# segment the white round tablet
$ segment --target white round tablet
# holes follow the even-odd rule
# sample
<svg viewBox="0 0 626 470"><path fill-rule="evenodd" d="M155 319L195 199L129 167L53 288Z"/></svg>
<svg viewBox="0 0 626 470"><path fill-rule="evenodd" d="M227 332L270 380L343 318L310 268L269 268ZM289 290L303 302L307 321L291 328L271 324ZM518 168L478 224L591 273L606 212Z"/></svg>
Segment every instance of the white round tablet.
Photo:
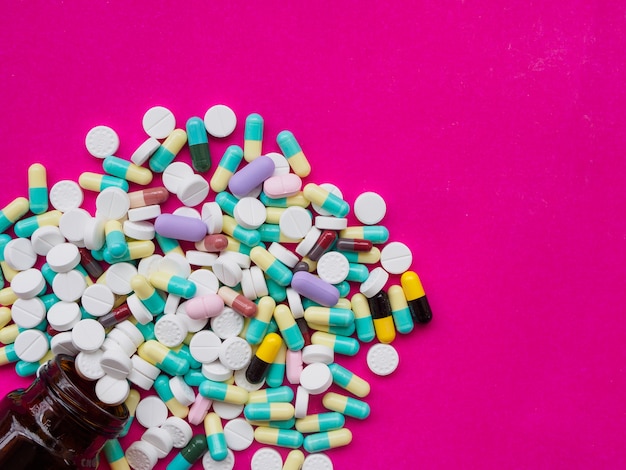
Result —
<svg viewBox="0 0 626 470"><path fill-rule="evenodd" d="M244 197L236 203L234 210L234 217L239 225L247 229L256 229L266 222L266 209L263 203L258 199L250 197Z"/></svg>
<svg viewBox="0 0 626 470"><path fill-rule="evenodd" d="M162 177L162 182L165 187L170 193L177 194L180 186L186 180L194 175L194 172L191 166L184 162L176 161L167 166L163 172Z"/></svg>
<svg viewBox="0 0 626 470"><path fill-rule="evenodd" d="M252 351L248 342L244 339L236 336L234 337L227 338L222 344L219 351L219 360L227 367L232 370L239 370L248 366L252 357Z"/></svg>
<svg viewBox="0 0 626 470"><path fill-rule="evenodd" d="M103 219L94 218L90 217L89 219L86 219L84 224L83 241L86 248L90 250L100 250L104 246L105 240L105 229L106 221Z"/></svg>
<svg viewBox="0 0 626 470"><path fill-rule="evenodd" d="M181 277L186 278L191 274L191 268L189 263L184 256L177 253L168 253L160 260L158 266L158 270L161 271L171 273Z"/></svg>
<svg viewBox="0 0 626 470"><path fill-rule="evenodd" d="M186 250L185 256L190 265L197 266L212 267L214 263L218 258L218 254L214 253L209 253L196 250Z"/></svg>
<svg viewBox="0 0 626 470"><path fill-rule="evenodd" d="M32 246L35 252L40 256L46 256L50 249L57 245L66 242L58 227L54 226L42 226L35 230L31 237Z"/></svg>
<svg viewBox="0 0 626 470"><path fill-rule="evenodd" d="M50 341L50 349L54 355L66 354L72 356L76 356L79 352L72 343L71 338L71 331L66 331L64 332L59 332L52 337Z"/></svg>
<svg viewBox="0 0 626 470"><path fill-rule="evenodd" d="M298 206L293 206L287 208L281 215L279 221L280 232L285 236L291 239L298 240L304 238L312 227L312 215L305 209Z"/></svg>
<svg viewBox="0 0 626 470"><path fill-rule="evenodd" d="M202 175L194 174L181 183L178 188L177 197L185 206L192 207L196 206L203 202L207 197L209 193L209 183Z"/></svg>
<svg viewBox="0 0 626 470"><path fill-rule="evenodd" d="M319 238L322 232L315 227L311 227L311 228L302 241L297 245L295 250L299 255L303 257L307 255L311 250Z"/></svg>
<svg viewBox="0 0 626 470"><path fill-rule="evenodd" d="M82 351L77 354L75 360L75 367L78 374L86 380L94 381L103 377L106 374L100 365L100 361L103 355L103 351L99 349L91 352L86 352Z"/></svg>
<svg viewBox="0 0 626 470"><path fill-rule="evenodd" d="M213 362L208 364L203 364L202 369L202 374L207 378L214 381L221 382L225 381L229 379L233 376L233 371L224 366L219 360Z"/></svg>
<svg viewBox="0 0 626 470"><path fill-rule="evenodd" d="M5 260L10 267L18 271L23 271L32 268L35 264L37 260L37 255L34 250L30 239L26 238L17 238L10 241L5 245L4 252Z"/></svg>
<svg viewBox="0 0 626 470"><path fill-rule="evenodd" d="M96 198L96 217L108 220L115 220L120 219L126 215L130 207L130 199L127 192L117 187L108 187L101 191Z"/></svg>
<svg viewBox="0 0 626 470"><path fill-rule="evenodd" d="M290 309L294 318L297 319L304 317L304 308L302 304L302 300L300 296L296 290L290 287L286 289L287 300Z"/></svg>
<svg viewBox="0 0 626 470"><path fill-rule="evenodd" d="M110 376L119 379L126 379L133 367L131 359L120 349L111 348L104 352L101 358L100 364L105 373Z"/></svg>
<svg viewBox="0 0 626 470"><path fill-rule="evenodd" d="M173 440L173 444L175 448L184 448L191 439L193 435L193 431L190 425L184 420L175 416L170 416L161 426L161 428L169 432Z"/></svg>
<svg viewBox="0 0 626 470"><path fill-rule="evenodd" d="M264 155L271 158L274 163L274 171L272 176L277 176L284 175L290 173L290 166L286 158L281 154L277 152L271 152Z"/></svg>
<svg viewBox="0 0 626 470"><path fill-rule="evenodd" d="M299 258L292 252L279 243L273 242L269 245L268 251L280 261L287 266L291 268L295 267L298 262L299 262Z"/></svg>
<svg viewBox="0 0 626 470"><path fill-rule="evenodd" d="M216 260L214 262L212 268L213 273L215 274L219 281L228 286L233 287L240 283L242 278L242 269L236 262L228 260L225 256L221 256Z"/></svg>
<svg viewBox="0 0 626 470"><path fill-rule="evenodd" d="M173 215L178 215L182 216L196 219L201 220L201 216L200 212L196 209L189 207L183 206L178 208L173 211Z"/></svg>
<svg viewBox="0 0 626 470"><path fill-rule="evenodd" d="M229 448L225 460L217 461L212 458L210 452L206 452L202 459L203 470L233 470L235 463L235 457L232 451Z"/></svg>
<svg viewBox="0 0 626 470"><path fill-rule="evenodd" d="M219 358L219 352L222 342L220 338L212 331L208 330L202 330L194 334L189 344L190 353L194 359L202 363L210 363Z"/></svg>
<svg viewBox="0 0 626 470"><path fill-rule="evenodd" d="M412 253L408 246L400 242L391 242L382 249L380 261L383 268L388 272L392 274L402 274L410 268L412 261Z"/></svg>
<svg viewBox="0 0 626 470"><path fill-rule="evenodd" d="M316 453L314 454L310 454L306 457L301 470L333 470L333 466L332 461L327 455L320 453Z"/></svg>
<svg viewBox="0 0 626 470"><path fill-rule="evenodd" d="M151 380L155 380L161 372L157 367L151 364L136 354L133 354L130 359L132 363L133 369L138 371L145 376L151 379Z"/></svg>
<svg viewBox="0 0 626 470"><path fill-rule="evenodd" d="M253 283L251 274L249 269L243 269L242 272L242 278L240 282L241 291L245 297L251 300L255 300L258 297L254 288L254 284Z"/></svg>
<svg viewBox="0 0 626 470"><path fill-rule="evenodd" d="M120 141L116 132L108 126L100 125L89 130L85 139L85 145L88 152L94 157L103 159L114 154L118 150Z"/></svg>
<svg viewBox="0 0 626 470"><path fill-rule="evenodd" d="M113 293L120 295L126 295L132 293L132 288L130 283L132 279L137 273L137 269L132 263L122 262L111 265L106 272L106 285L111 289Z"/></svg>
<svg viewBox="0 0 626 470"><path fill-rule="evenodd" d="M192 388L185 382L181 376L177 376L170 378L169 383L170 388L175 399L184 406L189 406L194 403L195 399L195 394Z"/></svg>
<svg viewBox="0 0 626 470"><path fill-rule="evenodd" d="M243 411L244 405L241 405L218 401L217 400L213 402L213 411L224 420L228 420L236 418L241 415Z"/></svg>
<svg viewBox="0 0 626 470"><path fill-rule="evenodd" d="M237 122L236 116L232 109L224 105L215 105L208 109L204 117L204 123L207 131L212 137L222 138L231 134L235 129Z"/></svg>
<svg viewBox="0 0 626 470"><path fill-rule="evenodd" d="M390 374L395 371L399 364L399 356L395 348L388 344L379 344L372 345L367 354L367 364L370 370L375 374L381 376L385 376Z"/></svg>
<svg viewBox="0 0 626 470"><path fill-rule="evenodd" d="M124 320L116 325L115 329L125 334L133 343L137 347L142 344L145 340L140 330L129 320Z"/></svg>
<svg viewBox="0 0 626 470"><path fill-rule="evenodd" d="M147 442L140 440L132 443L126 450L125 457L129 466L135 470L150 470L155 467L158 461L158 452L154 446Z"/></svg>
<svg viewBox="0 0 626 470"><path fill-rule="evenodd" d="M179 304L175 314L183 321L189 333L194 333L198 332L204 328L208 322L208 318L193 319L189 317L186 311L185 303Z"/></svg>
<svg viewBox="0 0 626 470"><path fill-rule="evenodd" d="M254 440L254 431L251 425L243 418L237 418L230 421L223 427L227 445L231 449L237 451L245 450L251 445Z"/></svg>
<svg viewBox="0 0 626 470"><path fill-rule="evenodd" d="M145 132L151 137L158 139L164 139L170 135L175 128L176 124L175 116L173 114L169 109L161 106L156 106L149 109L144 115L142 121L142 125Z"/></svg>
<svg viewBox="0 0 626 470"><path fill-rule="evenodd" d="M160 215L161 215L161 209L160 205L150 205L129 209L127 214L128 218L128 221L135 222L150 220L154 219Z"/></svg>
<svg viewBox="0 0 626 470"><path fill-rule="evenodd" d="M105 374L105 375L96 381L95 391L97 396L103 403L111 405L118 405L124 402L128 396L130 389L128 381L125 379L117 379Z"/></svg>
<svg viewBox="0 0 626 470"><path fill-rule="evenodd" d="M46 284L42 274L38 269L32 268L16 274L11 281L10 285L16 296L20 299L30 299L37 296L45 288Z"/></svg>
<svg viewBox="0 0 626 470"><path fill-rule="evenodd" d="M173 448L173 439L169 432L159 427L153 427L146 430L141 437L141 440L150 444L157 450L158 457L161 459L166 457Z"/></svg>
<svg viewBox="0 0 626 470"><path fill-rule="evenodd" d="M312 344L304 347L302 351L302 359L303 363L308 364L318 363L331 364L334 360L334 353L333 349L327 346L323 345L316 344Z"/></svg>
<svg viewBox="0 0 626 470"><path fill-rule="evenodd" d="M136 240L153 240L155 237L155 229L153 224L149 222L145 221L141 221L133 222L126 220L123 224L123 231L126 236Z"/></svg>
<svg viewBox="0 0 626 470"><path fill-rule="evenodd" d="M251 470L282 470L283 461L281 456L274 448L264 447L256 451L251 460Z"/></svg>
<svg viewBox="0 0 626 470"><path fill-rule="evenodd" d="M84 197L82 189L76 182L69 180L61 180L53 185L49 193L49 199L51 204L55 209L65 213L73 209L77 209L82 205Z"/></svg>
<svg viewBox="0 0 626 470"><path fill-rule="evenodd" d="M316 363L308 365L304 368L300 376L300 384L311 394L315 395L323 393L331 386L333 381L331 372L328 366L323 363Z"/></svg>
<svg viewBox="0 0 626 470"><path fill-rule="evenodd" d="M81 258L78 247L72 243L62 243L53 247L46 256L46 261L52 270L58 273L63 273L68 272L75 268L79 263Z"/></svg>
<svg viewBox="0 0 626 470"><path fill-rule="evenodd" d="M222 232L223 220L223 215L220 206L215 202L208 202L203 204L201 214L202 219L207 226L208 234L214 234Z"/></svg>
<svg viewBox="0 0 626 470"><path fill-rule="evenodd" d="M16 325L21 328L33 328L40 324L46 317L46 309L42 300L37 297L27 299L22 299L18 298L11 307L11 317Z"/></svg>
<svg viewBox="0 0 626 470"><path fill-rule="evenodd" d="M72 329L72 340L77 349L84 351L93 351L99 349L104 341L105 337L105 330L101 323L93 319L83 319L76 323Z"/></svg>
<svg viewBox="0 0 626 470"><path fill-rule="evenodd" d="M34 329L28 329L19 333L14 342L14 349L15 353L20 360L28 362L37 362L45 356L49 349L49 345L47 337L44 332Z"/></svg>
<svg viewBox="0 0 626 470"><path fill-rule="evenodd" d="M139 166L143 165L161 145L159 141L152 137L150 137L145 141L135 150L131 156L130 161Z"/></svg>
<svg viewBox="0 0 626 470"><path fill-rule="evenodd" d="M338 187L333 184L329 183L323 183L318 185L325 190L343 200L343 195L341 191ZM323 209L318 205L313 203L312 207L319 215L326 216L332 215L327 210Z"/></svg>
<svg viewBox="0 0 626 470"><path fill-rule="evenodd" d="M383 289L389 278L389 274L381 267L373 268L368 277L360 286L360 292L366 296L367 298L371 298Z"/></svg>
<svg viewBox="0 0 626 470"><path fill-rule="evenodd" d="M75 208L77 209L72 209L64 213L59 220L59 228L63 236L70 242L82 244L85 236L85 230L92 218L89 212L81 208Z"/></svg>
<svg viewBox="0 0 626 470"><path fill-rule="evenodd" d="M309 392L303 387L299 385L297 388L294 407L295 411L294 418L303 418L307 415L308 411L309 399Z"/></svg>
<svg viewBox="0 0 626 470"><path fill-rule="evenodd" d="M322 255L317 264L317 275L323 280L331 284L337 284L345 280L349 272L349 263L346 257L341 253L334 251L330 251Z"/></svg>
<svg viewBox="0 0 626 470"><path fill-rule="evenodd" d="M175 347L181 344L187 335L188 331L182 319L176 315L164 315L159 318L155 324L154 331L157 340L162 344L170 348Z"/></svg>
<svg viewBox="0 0 626 470"><path fill-rule="evenodd" d="M148 257L141 259L137 267L138 273L142 275L147 278L149 278L151 274L159 270L159 266L160 260L164 257L161 255L155 254Z"/></svg>
<svg viewBox="0 0 626 470"><path fill-rule="evenodd" d="M80 299L86 288L86 280L84 275L80 271L74 270L70 270L72 271L56 274L52 283L52 288L55 295L62 301L72 302Z"/></svg>
<svg viewBox="0 0 626 470"><path fill-rule="evenodd" d="M340 218L329 216L315 216L315 225L318 229L323 230L344 230L347 226L347 218Z"/></svg>
<svg viewBox="0 0 626 470"><path fill-rule="evenodd" d="M46 316L49 325L55 330L61 332L70 330L81 318L81 312L78 304L74 302L70 302L60 301L51 306L48 310Z"/></svg>
<svg viewBox="0 0 626 470"><path fill-rule="evenodd" d="M257 266L250 266L250 272L255 291L258 298L268 295L268 289L266 281L264 275L263 271Z"/></svg>
<svg viewBox="0 0 626 470"><path fill-rule="evenodd" d="M175 314L180 304L181 298L182 297L172 294L168 294L166 298L166 301L164 309L164 313L167 314Z"/></svg>
<svg viewBox="0 0 626 470"><path fill-rule="evenodd" d="M168 409L164 402L158 396L148 396L139 401L135 413L135 417L142 426L146 428L160 426L165 423L168 416Z"/></svg>
<svg viewBox="0 0 626 470"><path fill-rule="evenodd" d="M225 307L222 313L210 319L211 328L220 338L225 339L239 335L243 329L244 325L244 318L231 308Z"/></svg>
<svg viewBox="0 0 626 470"><path fill-rule="evenodd" d="M131 294L133 295L128 296L126 300L127 305L130 310L132 315L139 323L143 325L147 324L151 322L154 317L141 301L136 294Z"/></svg>
<svg viewBox="0 0 626 470"><path fill-rule="evenodd" d="M374 192L364 192L356 198L354 205L354 211L355 215L360 222L366 225L373 225L381 221L384 217L386 213L386 204L384 199L378 194Z"/></svg>

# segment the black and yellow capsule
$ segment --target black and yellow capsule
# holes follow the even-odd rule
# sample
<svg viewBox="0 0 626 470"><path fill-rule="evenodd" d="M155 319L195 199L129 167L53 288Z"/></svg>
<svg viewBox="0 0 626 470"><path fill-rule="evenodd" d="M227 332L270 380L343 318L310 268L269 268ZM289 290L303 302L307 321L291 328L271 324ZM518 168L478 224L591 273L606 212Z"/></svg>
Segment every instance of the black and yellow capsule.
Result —
<svg viewBox="0 0 626 470"><path fill-rule="evenodd" d="M369 304L377 339L382 343L390 343L395 339L396 333L390 302L387 293L382 290L368 300Z"/></svg>
<svg viewBox="0 0 626 470"><path fill-rule="evenodd" d="M432 318L432 312L423 287L418 275L412 271L407 271L401 275L401 285L408 303L409 310L413 318L416 322L424 324L430 322Z"/></svg>
<svg viewBox="0 0 626 470"><path fill-rule="evenodd" d="M249 382L254 384L259 383L265 378L271 365L275 359L283 343L282 339L277 333L268 333L265 337L258 348L246 371L246 378Z"/></svg>

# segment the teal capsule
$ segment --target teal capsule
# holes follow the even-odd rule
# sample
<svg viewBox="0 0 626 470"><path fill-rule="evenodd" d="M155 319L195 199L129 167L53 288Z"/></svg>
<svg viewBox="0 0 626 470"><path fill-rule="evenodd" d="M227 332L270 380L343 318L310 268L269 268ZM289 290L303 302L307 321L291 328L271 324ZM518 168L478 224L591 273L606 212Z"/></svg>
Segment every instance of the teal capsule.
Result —
<svg viewBox="0 0 626 470"><path fill-rule="evenodd" d="M254 345L260 344L263 339L267 333L269 322L252 317L248 325L245 336L246 341L251 344Z"/></svg>
<svg viewBox="0 0 626 470"><path fill-rule="evenodd" d="M289 386L283 385L275 388L271 388L250 392L248 400L248 404L255 403L260 403L283 402L288 403L292 401L294 397L293 389Z"/></svg>
<svg viewBox="0 0 626 470"><path fill-rule="evenodd" d="M234 196L228 192L222 191L215 196L215 202L219 205L223 212L234 218L234 211L235 207L239 200Z"/></svg>
<svg viewBox="0 0 626 470"><path fill-rule="evenodd" d="M189 364L174 353L174 352L164 345L155 340L148 340L141 344L138 349L138 354L142 359L146 360L171 376L178 375L184 375L189 369Z"/></svg>
<svg viewBox="0 0 626 470"><path fill-rule="evenodd" d="M257 427L254 433L255 438L259 443L291 448L298 448L302 446L303 442L303 435L298 431L290 429L280 429L268 427Z"/></svg>
<svg viewBox="0 0 626 470"><path fill-rule="evenodd" d="M210 181L210 185L212 190L217 193L224 191L228 186L229 181L233 174L235 173L243 158L243 152L242 148L236 145L231 145L226 150L221 159L215 172Z"/></svg>
<svg viewBox="0 0 626 470"><path fill-rule="evenodd" d="M286 197L282 198L270 198L262 191L259 196L259 200L267 207L276 207L285 208L289 207L289 205Z"/></svg>
<svg viewBox="0 0 626 470"><path fill-rule="evenodd" d="M198 361L191 355L190 350L188 345L183 343L179 346L175 352L177 355L189 363L191 369L200 369L203 364Z"/></svg>
<svg viewBox="0 0 626 470"><path fill-rule="evenodd" d="M140 331L145 341L153 340L157 338L156 337L154 331L154 327L155 323L153 322L149 322L146 324L142 324L136 321L135 325Z"/></svg>
<svg viewBox="0 0 626 470"><path fill-rule="evenodd" d="M187 120L186 127L189 149L191 156L193 169L200 173L204 173L210 169L212 164L208 142L208 138L203 119L196 117L192 117Z"/></svg>
<svg viewBox="0 0 626 470"><path fill-rule="evenodd" d="M354 338L336 335L329 333L318 331L311 336L311 340L313 344L319 344L327 346L333 349L335 353L344 355L353 356L358 353L360 346L359 341Z"/></svg>
<svg viewBox="0 0 626 470"><path fill-rule="evenodd" d="M125 235L121 229L123 229L119 221L114 220L106 223L105 228L106 237L105 235L106 244L103 253L106 260L107 258L107 250L111 259L116 259L124 257L128 251L128 244Z"/></svg>
<svg viewBox="0 0 626 470"><path fill-rule="evenodd" d="M281 402L261 402L259 403L250 403L245 405L244 410L244 415L246 419L253 421L286 420L293 417L294 413L294 408L291 403Z"/></svg>
<svg viewBox="0 0 626 470"><path fill-rule="evenodd" d="M100 192L107 188L112 187L120 188L124 191L128 191L129 187L128 181L114 176L105 175L88 172L80 174L79 180L79 184L83 189L92 190L90 191Z"/></svg>
<svg viewBox="0 0 626 470"><path fill-rule="evenodd" d="M273 280L266 278L266 284L268 288L268 292L270 296L274 299L277 304L283 301L287 298L286 287L280 285Z"/></svg>
<svg viewBox="0 0 626 470"><path fill-rule="evenodd" d="M260 235L260 240L263 242L291 243L296 243L301 240L292 239L287 237L282 234L280 230L280 226L276 224L272 224L264 223L260 227L256 228Z"/></svg>
<svg viewBox="0 0 626 470"><path fill-rule="evenodd" d="M352 435L350 430L346 428L342 428L340 429L312 434L309 435L304 439L303 446L306 451L310 453L319 452L346 445L350 443L352 439Z"/></svg>
<svg viewBox="0 0 626 470"><path fill-rule="evenodd" d="M163 402L167 402L175 397L174 396L169 384L169 379L165 374L161 374L154 380L154 388L157 393Z"/></svg>
<svg viewBox="0 0 626 470"><path fill-rule="evenodd" d="M187 141L187 137L186 132L181 129L174 129L152 156L149 161L149 165L152 171L161 173L175 158Z"/></svg>
<svg viewBox="0 0 626 470"><path fill-rule="evenodd" d="M378 244L386 243L389 238L389 231L385 226L379 225L372 225L368 226L348 227L340 232L340 238L352 238L369 240L373 243ZM360 252L353 252L358 254ZM343 251L342 254L346 255ZM349 258L348 261L352 262Z"/></svg>
<svg viewBox="0 0 626 470"><path fill-rule="evenodd" d="M348 274L346 278L346 282L347 281L362 283L367 279L369 275L369 271L367 267L363 264L353 263L349 263L349 269Z"/></svg>
<svg viewBox="0 0 626 470"><path fill-rule="evenodd" d="M192 298L196 293L197 288L194 282L177 275L165 272L155 272L150 275L149 282L157 289L188 299Z"/></svg>
<svg viewBox="0 0 626 470"><path fill-rule="evenodd" d="M190 369L184 376L183 378L186 383L191 386L198 386L206 380L207 380L200 370Z"/></svg>
<svg viewBox="0 0 626 470"><path fill-rule="evenodd" d="M354 322L354 314L351 309L332 307L319 307L316 306L312 307L308 307L304 313L304 317L307 322L326 325L339 326L345 327L348 326Z"/></svg>
<svg viewBox="0 0 626 470"><path fill-rule="evenodd" d="M50 294L41 295L38 297L42 300L47 311L55 304L59 302L60 300L54 293L50 293Z"/></svg>
<svg viewBox="0 0 626 470"><path fill-rule="evenodd" d="M259 232L257 230L247 229L237 224L232 231L232 236L237 240L250 247L256 246L260 243L261 239Z"/></svg>
<svg viewBox="0 0 626 470"><path fill-rule="evenodd" d="M28 170L28 185L29 203L31 212L35 214L42 214L48 210L48 199L47 176L46 168L39 163L33 163ZM17 235L21 237L23 235Z"/></svg>
<svg viewBox="0 0 626 470"><path fill-rule="evenodd" d="M93 258L98 261L104 261L104 246L103 248L96 250L91 250L91 252L90 252Z"/></svg>
<svg viewBox="0 0 626 470"><path fill-rule="evenodd" d="M323 404L326 408L348 416L363 420L369 416L370 412L370 407L366 402L350 397L331 392L326 394L323 399Z"/></svg>
<svg viewBox="0 0 626 470"><path fill-rule="evenodd" d="M57 274L56 272L52 270L52 269L47 262L43 264L42 265L40 269L40 270L44 278L49 286L52 286L53 281Z"/></svg>
<svg viewBox="0 0 626 470"><path fill-rule="evenodd" d="M189 442L186 447L181 450L167 466L165 470L189 470L193 465L197 461L207 452L208 448L206 436L202 435L195 435Z"/></svg>
<svg viewBox="0 0 626 470"><path fill-rule="evenodd" d="M8 242L12 240L11 236L7 234L0 234L0 262L4 262L5 261L4 252L5 246L6 246Z"/></svg>
<svg viewBox="0 0 626 470"><path fill-rule="evenodd" d="M23 219L15 223L14 229L15 233L18 237L27 238L31 237L35 230L43 226L58 226L62 214L63 213L57 210L53 210L48 212Z"/></svg>
<svg viewBox="0 0 626 470"><path fill-rule="evenodd" d="M355 323L353 322L346 326L323 325L314 323L314 329L324 332L339 336L343 336L346 337L352 335L355 331Z"/></svg>
<svg viewBox="0 0 626 470"><path fill-rule="evenodd" d="M334 285L338 290L341 298L346 297L350 292L350 288L351 290L350 284L346 281L342 281L341 283L335 284Z"/></svg>
<svg viewBox="0 0 626 470"><path fill-rule="evenodd" d="M19 360L15 365L15 370L17 375L21 377L27 377L35 375L41 364L38 362L30 362Z"/></svg>
<svg viewBox="0 0 626 470"><path fill-rule="evenodd" d="M103 167L104 171L114 176L142 185L147 185L153 180L153 174L149 169L136 165L133 163L115 156L108 156L103 161Z"/></svg>
<svg viewBox="0 0 626 470"><path fill-rule="evenodd" d="M254 426L258 426L274 428L281 429L293 429L295 425L296 420L295 418L291 418L287 420L262 421L251 421L250 424Z"/></svg>
<svg viewBox="0 0 626 470"><path fill-rule="evenodd" d="M373 320L371 316L365 317L355 318L355 325L357 336L361 342L369 342L373 340L375 336L375 330L373 324Z"/></svg>
<svg viewBox="0 0 626 470"><path fill-rule="evenodd" d="M245 122L244 135L244 145L243 154L246 161L250 162L260 156L262 151L262 146L264 122L263 117L256 113L248 115Z"/></svg>
<svg viewBox="0 0 626 470"><path fill-rule="evenodd" d="M179 243L177 240L161 236L156 232L155 237L159 246L165 255L171 252L176 252L182 255L184 255Z"/></svg>
<svg viewBox="0 0 626 470"><path fill-rule="evenodd" d="M391 307L393 319L397 331L402 334L406 334L410 332L414 329L414 322L404 293L402 287L397 285L389 286L388 293L389 300Z"/></svg>
<svg viewBox="0 0 626 470"><path fill-rule="evenodd" d="M268 326L268 328L266 334L273 333L275 333L279 331L278 326L275 320L274 321L273 317Z"/></svg>
<svg viewBox="0 0 626 470"><path fill-rule="evenodd" d="M125 454L123 449L118 439L109 439L105 444L103 448L104 455L111 468L115 470L117 468L124 468L122 462L125 462ZM116 462L120 462L120 466L116 467ZM126 467L128 465L126 462Z"/></svg>

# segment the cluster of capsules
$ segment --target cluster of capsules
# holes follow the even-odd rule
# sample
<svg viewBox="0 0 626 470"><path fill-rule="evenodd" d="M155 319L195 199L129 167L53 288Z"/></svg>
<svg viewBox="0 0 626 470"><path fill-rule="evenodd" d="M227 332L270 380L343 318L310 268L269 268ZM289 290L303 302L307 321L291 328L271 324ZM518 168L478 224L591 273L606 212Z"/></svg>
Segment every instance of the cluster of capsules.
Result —
<svg viewBox="0 0 626 470"><path fill-rule="evenodd" d="M276 139L280 152L262 154L263 120L257 113L246 116L243 147L231 144L208 180L204 175L212 169L208 137L224 138L235 130L236 115L221 104L209 109L204 118L191 117L184 130L175 128L175 117L168 109L156 106L145 113L142 124L149 137L127 161L114 155L119 147L119 136L108 126L95 126L85 138L88 152L103 160L103 173L83 173L77 182L61 179L48 190L46 169L38 163L28 168L29 198L19 197L0 211L0 266L9 286L0 291L0 363L14 363L19 376L35 375L39 366L58 354L74 356L76 371L94 384L98 399L110 405L125 403L134 418L147 430L124 451L116 438L109 441L103 452L112 469L152 469L175 448L182 449L166 467L173 470L188 469L200 458L205 469L233 469L236 451L248 448L254 442L293 449L284 461L273 447L261 447L252 458L252 470L329 469L333 464L323 451L348 444L353 439L345 418L366 419L371 411L364 399L371 391L368 382L336 362L336 355L356 356L362 344L378 340L367 352L367 364L374 374L387 375L398 366L398 354L390 344L398 333L410 333L416 323L426 324L433 317L418 275L411 270L412 252L401 242L388 243L389 231L379 223L385 215L386 203L377 193L365 192L354 201L354 216L365 225L348 227L349 205L334 184L302 184L311 167L292 132L282 130ZM82 208L84 190L97 192L95 216ZM172 193L183 204L170 214L160 211ZM309 399L318 395L326 412L310 414ZM187 144L193 166L174 158ZM388 287L390 275L400 275L400 283ZM162 186L151 185L155 173L160 173ZM347 394L328 391L333 384ZM2 233L13 227L15 237ZM193 431L204 423L204 434ZM129 184L145 187L129 191Z"/></svg>

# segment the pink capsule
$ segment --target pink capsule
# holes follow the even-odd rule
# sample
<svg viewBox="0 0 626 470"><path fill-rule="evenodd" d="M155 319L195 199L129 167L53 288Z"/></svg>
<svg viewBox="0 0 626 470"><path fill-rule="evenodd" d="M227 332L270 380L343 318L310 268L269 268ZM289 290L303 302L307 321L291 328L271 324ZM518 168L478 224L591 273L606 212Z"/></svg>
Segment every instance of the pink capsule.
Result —
<svg viewBox="0 0 626 470"><path fill-rule="evenodd" d="M220 315L224 308L224 301L218 294L209 294L207 295L193 298L185 303L185 309L188 316L193 319L201 319L214 317Z"/></svg>
<svg viewBox="0 0 626 470"><path fill-rule="evenodd" d="M287 379L290 384L296 384L296 385L300 383L300 376L303 369L302 352L301 350L295 351L291 350L287 350L286 355L286 375Z"/></svg>
<svg viewBox="0 0 626 470"><path fill-rule="evenodd" d="M300 177L293 173L289 173L281 175L273 176L264 181L263 192L270 198L274 199L293 196L301 190L302 185L302 181Z"/></svg>

